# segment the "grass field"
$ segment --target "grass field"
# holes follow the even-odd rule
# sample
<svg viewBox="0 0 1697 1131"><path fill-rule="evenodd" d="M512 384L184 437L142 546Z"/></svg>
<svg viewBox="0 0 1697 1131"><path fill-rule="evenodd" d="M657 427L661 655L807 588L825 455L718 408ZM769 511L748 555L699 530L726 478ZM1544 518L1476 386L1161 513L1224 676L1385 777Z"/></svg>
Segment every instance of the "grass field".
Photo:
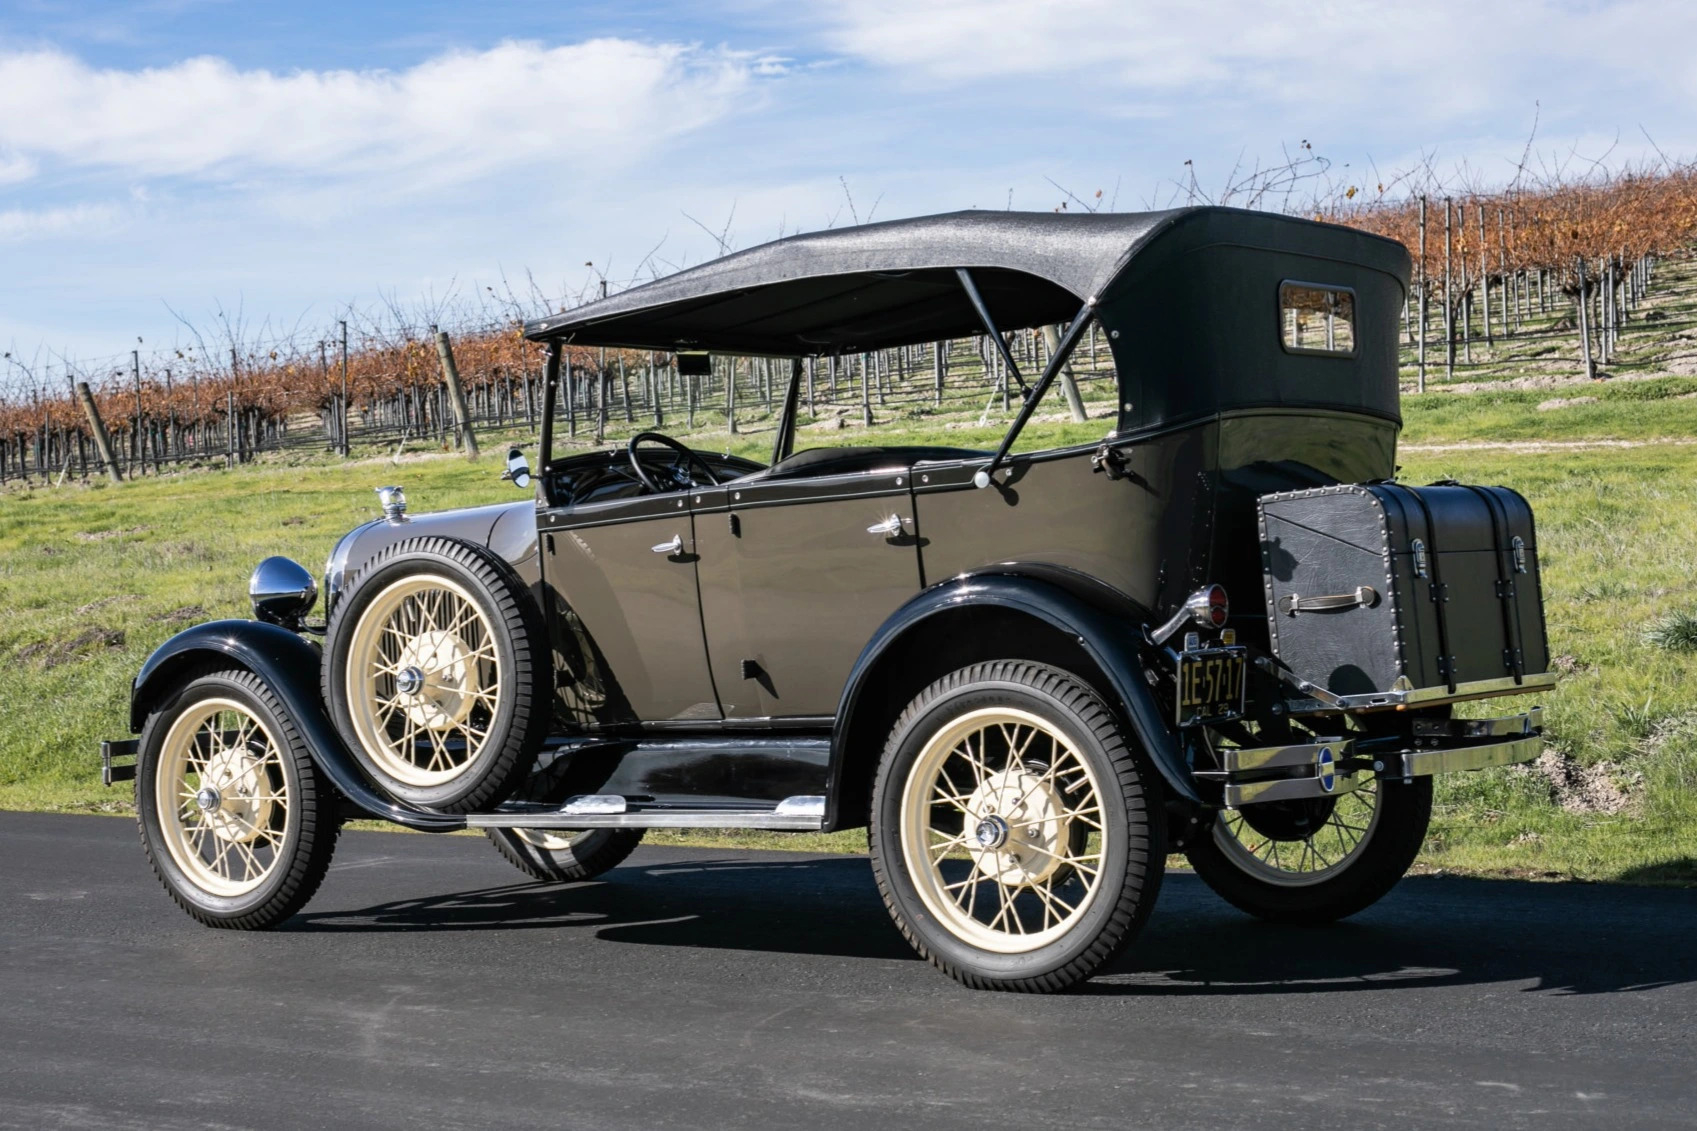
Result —
<svg viewBox="0 0 1697 1131"><path fill-rule="evenodd" d="M1643 379L1557 389L1559 406L1549 388L1491 387L1407 397L1402 476L1413 483L1446 476L1515 487L1531 499L1537 512L1552 648L1566 679L1546 702L1551 750L1538 766L1439 778L1439 809L1423 859L1424 866L1471 873L1697 884L1697 443L1697 377L1648 375ZM101 483L0 493L0 652L9 683L0 703L0 807L127 813L127 793L99 787L95 750L100 738L124 735L129 680L149 651L182 626L212 617L248 615L244 580L258 558L280 552L317 568L340 533L375 513L372 486L401 482L420 511L517 497L497 479L499 459L475 465L439 454L392 459L374 452L348 465L310 458L240 468L195 470L115 487ZM919 419L879 428L878 441L992 445L1004 426L972 427L972 420ZM1095 419L1081 426L1044 420L1029 430L1033 445L1093 440L1107 425ZM692 443L760 454L770 435L697 434ZM865 837L860 833L781 840L788 845L859 852ZM770 843L775 839L690 834L694 843ZM1678 327L1645 332L1647 342L1681 341Z"/></svg>

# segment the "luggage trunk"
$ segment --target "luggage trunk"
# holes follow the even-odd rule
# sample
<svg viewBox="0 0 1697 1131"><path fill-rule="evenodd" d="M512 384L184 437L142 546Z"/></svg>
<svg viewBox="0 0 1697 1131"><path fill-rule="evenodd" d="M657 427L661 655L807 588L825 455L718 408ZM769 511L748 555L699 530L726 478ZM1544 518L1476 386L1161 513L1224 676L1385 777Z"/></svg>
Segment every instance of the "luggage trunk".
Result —
<svg viewBox="0 0 1697 1131"><path fill-rule="evenodd" d="M1300 676L1340 696L1423 691L1419 698L1511 692L1529 676L1547 672L1549 663L1532 512L1525 500L1511 489L1444 484L1418 488L1392 484L1334 486L1260 496L1258 507L1264 583L1273 653Z"/></svg>

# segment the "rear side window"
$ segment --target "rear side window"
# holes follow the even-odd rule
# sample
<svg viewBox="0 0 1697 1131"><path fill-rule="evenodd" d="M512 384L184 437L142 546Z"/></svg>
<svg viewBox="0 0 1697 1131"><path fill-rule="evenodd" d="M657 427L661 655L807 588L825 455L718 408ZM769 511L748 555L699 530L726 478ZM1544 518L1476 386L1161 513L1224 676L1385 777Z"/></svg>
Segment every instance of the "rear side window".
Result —
<svg viewBox="0 0 1697 1131"><path fill-rule="evenodd" d="M1298 354L1350 357L1355 354L1355 294L1350 288L1285 280L1280 284L1279 295L1282 343L1286 351Z"/></svg>

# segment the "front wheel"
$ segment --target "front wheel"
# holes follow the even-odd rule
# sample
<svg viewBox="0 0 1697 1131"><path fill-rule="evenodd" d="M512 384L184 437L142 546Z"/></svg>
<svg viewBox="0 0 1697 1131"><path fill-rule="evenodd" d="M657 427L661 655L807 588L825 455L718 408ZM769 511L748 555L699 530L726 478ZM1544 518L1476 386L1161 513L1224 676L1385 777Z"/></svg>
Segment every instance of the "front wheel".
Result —
<svg viewBox="0 0 1697 1131"><path fill-rule="evenodd" d="M1092 690L1068 673L1027 661L997 661L961 669L924 690L897 719L877 774L869 839L874 875L897 927L920 954L961 983L978 988L1036 992L1056 991L1087 978L1126 947L1145 921L1157 896L1163 871L1164 812L1155 778L1125 741L1112 713Z"/></svg>
<svg viewBox="0 0 1697 1131"><path fill-rule="evenodd" d="M1258 804L1218 814L1210 834L1193 838L1185 853L1196 872L1213 890L1242 911L1270 921L1304 924L1332 922L1363 910L1387 894L1413 863L1425 839L1431 813L1432 780L1423 776L1409 781L1373 780L1351 793L1330 797Z"/></svg>
<svg viewBox="0 0 1697 1131"><path fill-rule="evenodd" d="M241 670L204 675L175 692L148 717L139 742L135 796L141 841L154 870L175 902L207 926L253 930L271 928L302 908L326 875L339 829L335 799L328 783L322 782L287 710L258 677Z"/></svg>

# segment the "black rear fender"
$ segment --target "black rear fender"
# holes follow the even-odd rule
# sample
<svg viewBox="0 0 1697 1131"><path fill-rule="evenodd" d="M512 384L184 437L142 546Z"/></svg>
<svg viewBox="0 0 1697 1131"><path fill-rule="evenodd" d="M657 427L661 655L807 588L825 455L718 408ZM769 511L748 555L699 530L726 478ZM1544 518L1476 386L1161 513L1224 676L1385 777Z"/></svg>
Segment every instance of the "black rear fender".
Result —
<svg viewBox="0 0 1697 1131"><path fill-rule="evenodd" d="M131 686L130 729L139 734L149 714L185 683L211 671L243 669L260 677L285 705L308 748L315 765L343 796L371 816L427 831L449 831L464 827L464 818L435 813L391 801L377 792L361 773L324 709L320 696L320 648L285 628L257 621L223 620L194 626L170 638L146 660Z"/></svg>
<svg viewBox="0 0 1697 1131"><path fill-rule="evenodd" d="M891 724L910 699L937 678L966 665L989 659L1026 658L1066 669L1089 682L1117 713L1176 797L1200 802L1181 748L1145 677L1139 639L1146 617L1129 607L1117 613L1072 591L1056 580L1016 574L961 577L926 590L893 614L862 651L844 687L832 740L826 830L855 827L867 822L871 782Z"/></svg>

